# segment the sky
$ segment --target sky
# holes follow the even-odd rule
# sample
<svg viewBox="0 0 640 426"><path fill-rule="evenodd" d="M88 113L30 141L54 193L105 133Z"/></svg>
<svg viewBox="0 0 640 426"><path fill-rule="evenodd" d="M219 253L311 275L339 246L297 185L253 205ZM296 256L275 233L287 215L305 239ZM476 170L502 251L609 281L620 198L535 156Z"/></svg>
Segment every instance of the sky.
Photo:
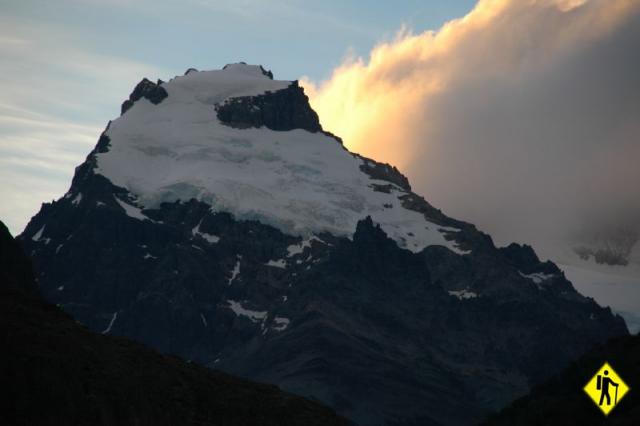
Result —
<svg viewBox="0 0 640 426"><path fill-rule="evenodd" d="M401 27L422 31L439 28L444 22L467 13L475 4L470 0L411 0L391 2L370 2L335 0L319 2L288 0L241 0L225 1L203 0L161 1L138 0L62 0L53 2L33 0L0 0L0 174L0 219L17 235L43 203L59 198L68 189L74 168L83 161L109 120L118 117L121 104L142 77L167 80L189 68L216 69L233 62L244 61L263 65L274 72L276 78L292 80L304 77L319 81L328 78L347 56L365 56L378 42L392 39Z"/></svg>
<svg viewBox="0 0 640 426"><path fill-rule="evenodd" d="M17 235L42 204L65 194L75 167L81 163L110 119L118 117L120 105L141 77L168 79L192 67L212 70L240 60L264 65L280 79L300 79L325 128L341 136L349 149L398 166L410 179L415 190L451 216L475 223L502 244L527 241L553 258L554 239L564 239L588 227L589 231L620 227L640 233L640 51L640 2L636 0L447 0L380 2L336 1L315 2L290 0L180 1L116 0L0 1L0 218Z"/></svg>

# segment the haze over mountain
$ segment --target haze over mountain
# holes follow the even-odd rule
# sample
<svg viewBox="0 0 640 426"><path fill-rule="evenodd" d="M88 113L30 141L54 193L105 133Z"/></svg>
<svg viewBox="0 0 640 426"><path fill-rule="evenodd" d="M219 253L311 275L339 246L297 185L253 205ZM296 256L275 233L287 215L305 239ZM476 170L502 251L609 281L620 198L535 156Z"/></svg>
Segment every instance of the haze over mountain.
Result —
<svg viewBox="0 0 640 426"><path fill-rule="evenodd" d="M598 342L628 333L624 320L577 292L555 263L540 261L530 246L514 244L497 249L491 238L471 224L450 218L413 191L407 178L392 166L347 151L339 138L323 130L297 81L278 81L265 68L238 63L213 71L190 70L168 82L142 80L122 105L122 116L110 122L84 163L77 167L69 191L56 201L44 204L18 239L33 259L39 288L43 295L95 331L133 338L164 352L260 381L278 384L282 389L320 400L359 424L472 424L522 394Z"/></svg>

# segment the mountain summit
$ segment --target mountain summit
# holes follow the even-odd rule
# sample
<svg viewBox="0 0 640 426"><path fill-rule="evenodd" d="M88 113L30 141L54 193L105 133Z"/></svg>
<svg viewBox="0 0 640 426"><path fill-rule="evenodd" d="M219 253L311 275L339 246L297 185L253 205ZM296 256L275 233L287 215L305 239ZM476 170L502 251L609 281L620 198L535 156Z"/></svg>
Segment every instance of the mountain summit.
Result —
<svg viewBox="0 0 640 426"><path fill-rule="evenodd" d="M301 87L294 81L278 81L262 67L234 63L214 72L192 70L167 82L142 80L122 107L122 115L108 125L84 163L77 168L70 190L60 200L42 206L19 239L32 256L41 293L96 331L133 338L166 352L323 401L361 425L470 424L525 392L596 343L628 332L623 320L577 292L554 263L541 262L530 247L513 244L501 249L472 225L448 217L412 191L408 180L395 168L347 151L338 137L323 131Z"/></svg>
<svg viewBox="0 0 640 426"><path fill-rule="evenodd" d="M210 205L212 211L231 213L237 220L255 220L273 226L288 235L308 237L324 232L340 237L350 237L355 232L358 221L369 216L401 247L417 252L434 243L460 253L453 235L460 230L425 220L424 213L410 207L410 189L405 178L391 168L348 153L337 139L321 131L317 116L308 105L306 96L296 82L275 81L260 67L233 63L218 71L192 72L157 86L144 79L131 98L123 116L111 123L102 136L102 146L95 155L95 167L90 171L104 177L116 186L128 191L115 201L135 217L144 218L138 209L154 209L167 202L197 200ZM75 199L82 193L72 190L67 196Z"/></svg>

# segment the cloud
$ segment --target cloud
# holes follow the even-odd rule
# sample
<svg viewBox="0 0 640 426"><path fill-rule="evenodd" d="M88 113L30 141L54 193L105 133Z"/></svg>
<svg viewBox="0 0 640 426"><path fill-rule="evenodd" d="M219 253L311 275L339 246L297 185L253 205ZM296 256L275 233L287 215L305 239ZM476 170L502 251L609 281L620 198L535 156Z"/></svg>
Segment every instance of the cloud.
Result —
<svg viewBox="0 0 640 426"><path fill-rule="evenodd" d="M336 31L353 34L370 39L375 39L376 35L373 30L357 24L351 19L341 17L337 14L328 14L322 11L322 8L308 2L296 0L272 0L268 2L257 0L192 0L195 4L218 13L225 13L262 26L267 18L271 22L278 22L279 26L291 31L300 31L300 23L313 23L313 25L304 25L305 32L314 32L326 35L326 31Z"/></svg>
<svg viewBox="0 0 640 426"><path fill-rule="evenodd" d="M0 104L0 207L0 218L14 234L21 232L30 217L37 212L42 202L58 198L68 189L75 166L81 163L95 144L100 133L109 119L117 117L119 104L143 76L153 77L164 74L163 70L125 58L103 55L85 50L70 40L79 38L59 28L47 26L43 21L33 26L14 17L0 17L0 90L2 97Z"/></svg>
<svg viewBox="0 0 640 426"><path fill-rule="evenodd" d="M416 34L403 27L395 39L375 46L368 59L350 58L334 71L329 80L318 83L303 79L303 84L325 128L343 137L349 149L397 165L409 175L415 190L451 215L474 222L502 243L512 241L533 242L548 253L555 245L582 226L640 225L640 58L640 3L632 0L483 0L465 17L448 22L439 31Z"/></svg>

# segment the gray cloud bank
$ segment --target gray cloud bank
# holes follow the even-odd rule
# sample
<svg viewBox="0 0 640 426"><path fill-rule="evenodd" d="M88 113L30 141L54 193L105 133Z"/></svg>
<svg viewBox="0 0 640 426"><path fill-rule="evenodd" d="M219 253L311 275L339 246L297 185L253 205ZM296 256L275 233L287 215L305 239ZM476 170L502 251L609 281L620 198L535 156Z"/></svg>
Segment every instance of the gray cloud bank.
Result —
<svg viewBox="0 0 640 426"><path fill-rule="evenodd" d="M397 163L407 171L415 188L447 213L476 223L503 244L511 241L532 242L546 254L576 231L624 227L638 230L640 223L640 2L619 0L565 1L482 1L466 18L452 22L436 33L402 34L397 40L378 46L368 62L354 60L335 71L332 79L319 85L306 84L321 117L328 116L326 127L339 134L346 133L348 146L376 158ZM368 109L368 118L349 123L349 111L358 116L358 109ZM370 104L382 104L389 110L385 115L371 109Z"/></svg>

